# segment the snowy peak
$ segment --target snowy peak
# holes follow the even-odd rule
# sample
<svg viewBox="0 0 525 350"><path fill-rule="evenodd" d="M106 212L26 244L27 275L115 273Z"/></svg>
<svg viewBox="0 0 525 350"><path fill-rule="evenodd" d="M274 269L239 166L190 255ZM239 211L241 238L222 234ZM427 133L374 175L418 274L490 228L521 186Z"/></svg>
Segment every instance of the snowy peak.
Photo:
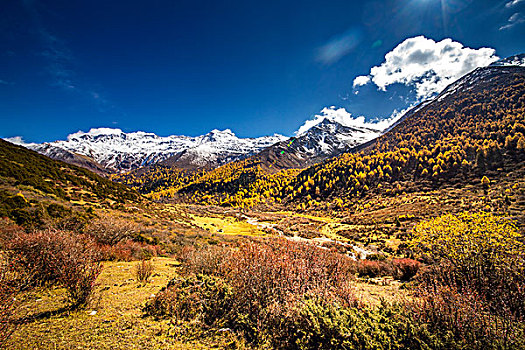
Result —
<svg viewBox="0 0 525 350"><path fill-rule="evenodd" d="M254 157L268 170L274 172L282 169L299 168L304 168L329 158L348 151L355 147L363 144L376 138L382 134L383 123L366 123L363 117L359 118L353 118L343 109L332 107L323 110L321 115L312 120L306 122L296 133L296 137L278 143L264 150Z"/></svg>
<svg viewBox="0 0 525 350"><path fill-rule="evenodd" d="M381 135L381 130L369 128L362 125L343 124L330 118L326 118L298 136L296 140L296 148L311 157L328 157L333 156L339 153L347 151L354 147L369 141Z"/></svg>
<svg viewBox="0 0 525 350"><path fill-rule="evenodd" d="M202 137L202 141L203 143L212 142L218 142L226 140L231 140L238 139L236 135L229 129L222 130L214 129Z"/></svg>
<svg viewBox="0 0 525 350"><path fill-rule="evenodd" d="M172 135L164 137L151 133L140 131L128 133L124 132L120 129L104 128L92 128L87 132L79 131L68 136L66 140L40 144L28 144L27 147L56 159L65 154L76 154L89 157L99 164L111 171L118 172L123 172L165 161L173 157L184 162L184 166L188 168L213 167L229 161L252 155L264 148L285 139L283 135L278 135L256 138L238 138L230 129L222 130L215 129L204 135L193 137Z"/></svg>
<svg viewBox="0 0 525 350"><path fill-rule="evenodd" d="M324 123L325 125L336 124L351 128L362 130L368 130L372 133L381 132L394 122L392 119L386 119L374 122L366 121L364 116L355 117L344 108L337 108L333 106L322 109L320 115L315 115L313 119L307 121L300 127L296 133L296 136L299 137L307 132L312 128L320 124Z"/></svg>

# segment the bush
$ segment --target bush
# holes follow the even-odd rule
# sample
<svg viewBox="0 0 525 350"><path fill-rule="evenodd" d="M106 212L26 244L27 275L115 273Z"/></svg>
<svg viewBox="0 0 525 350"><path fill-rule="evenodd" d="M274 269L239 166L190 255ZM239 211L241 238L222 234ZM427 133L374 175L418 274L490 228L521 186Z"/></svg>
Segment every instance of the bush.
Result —
<svg viewBox="0 0 525 350"><path fill-rule="evenodd" d="M68 296L74 307L78 307L86 304L93 290L95 281L101 269L101 265L98 261L100 256L98 248L92 239L84 235L77 235L71 232L54 230L47 230L30 233L17 232L9 241L4 243L7 251L9 261L22 273L28 278L32 285L48 286L53 285L60 285L67 290Z"/></svg>
<svg viewBox="0 0 525 350"><path fill-rule="evenodd" d="M430 261L435 261L438 267L425 276L423 282L432 285L436 283L456 289L460 293L467 293L474 292L488 303L492 312L504 314L508 312L522 320L525 315L525 241L515 225L510 221L503 218L486 213L472 214L464 213L457 215L448 215L418 224L414 230L411 246L416 254Z"/></svg>
<svg viewBox="0 0 525 350"><path fill-rule="evenodd" d="M357 272L360 277L369 277L374 278L380 276L381 274L382 269L379 261L377 261L373 260L373 261L364 259L366 260L359 260L357 266Z"/></svg>
<svg viewBox="0 0 525 350"><path fill-rule="evenodd" d="M283 239L243 241L238 248L227 251L223 248L185 248L181 254L184 264L195 264L194 268L186 267L186 277L173 280L146 305L145 311L152 316L174 318L175 334L190 330L197 333L221 327L226 327L241 335L252 345L280 349L516 349L524 347L524 325L512 313L494 312L484 296L463 286L455 289L442 282L455 280L454 270L447 271L442 265L430 266L420 272L421 263L410 259L398 259L391 261L359 261L357 269L373 271L374 275L394 273L398 278L407 280L416 275L417 288L413 297L402 303L391 305L384 303L376 307L365 307L354 298L352 283L357 264L348 257L304 243L299 243ZM194 274L195 271L204 271L211 275Z"/></svg>
<svg viewBox="0 0 525 350"><path fill-rule="evenodd" d="M357 270L358 276L362 277L366 277L373 278L384 276L389 276L393 275L392 261L385 260L381 261L374 260L362 259L363 260L358 260L357 265Z"/></svg>
<svg viewBox="0 0 525 350"><path fill-rule="evenodd" d="M232 289L220 277L199 275L173 279L150 301L146 304L145 309L147 314L158 318L167 317L172 317L178 321L185 321L196 320L204 326L221 325L227 314L231 311L232 299Z"/></svg>
<svg viewBox="0 0 525 350"><path fill-rule="evenodd" d="M63 218L68 216L72 214L72 210L62 205L56 203L52 203L47 206L47 213L53 218Z"/></svg>
<svg viewBox="0 0 525 350"><path fill-rule="evenodd" d="M14 209L9 212L9 217L14 220L17 224L26 228L30 230L40 229L45 227L46 225L44 218L45 214L41 207L28 207L24 208Z"/></svg>
<svg viewBox="0 0 525 350"><path fill-rule="evenodd" d="M180 320L192 321L215 327L219 325L238 331L250 342L263 342L273 310L287 303L292 298L306 294L314 295L327 300L335 300L342 305L352 305L356 304L351 283L354 278L355 264L349 257L304 243L299 243L284 239L244 241L238 248L230 249L215 246L197 249L185 247L181 253L181 259L185 266L184 270L189 276L183 279L175 279L147 305L146 310L148 314L159 317L170 316Z"/></svg>
<svg viewBox="0 0 525 350"><path fill-rule="evenodd" d="M200 248L196 248L192 246L187 246L183 247L179 255L179 259L183 262L184 272L188 274L202 274L215 275L219 274L220 267L224 260L228 255L229 249L225 247L213 245L211 246L208 245Z"/></svg>
<svg viewBox="0 0 525 350"><path fill-rule="evenodd" d="M404 258L405 259L395 259L392 261L393 269L393 277L402 281L408 281L413 278L417 274L420 269L422 265L420 262L412 259L408 259Z"/></svg>
<svg viewBox="0 0 525 350"><path fill-rule="evenodd" d="M122 241L113 246L109 245L104 245L100 247L101 259L109 261L128 261L149 259L158 255L156 247L141 243L136 242L131 240L125 240L127 241Z"/></svg>
<svg viewBox="0 0 525 350"><path fill-rule="evenodd" d="M268 336L272 347L278 349L306 350L311 349L388 349L409 350L438 349L447 350L451 349L448 334L431 333L426 325L415 318L405 304L392 304L382 303L376 307L344 307L337 303L316 297L307 296L275 311L268 328ZM464 349L469 349L468 344L462 343Z"/></svg>
<svg viewBox="0 0 525 350"><path fill-rule="evenodd" d="M523 237L513 223L503 218L486 213L474 214L463 213L458 215L446 215L420 224L415 228L411 245L415 254L435 263L417 276L416 298L408 306L415 319L426 326L431 333L440 335L445 348L456 349L514 349L525 348L524 322L525 318L525 245Z"/></svg>
<svg viewBox="0 0 525 350"><path fill-rule="evenodd" d="M265 331L264 328L269 316L269 308L284 303L292 296L310 293L330 299L335 299L345 306L355 302L351 283L355 270L354 263L349 257L304 243L299 243L284 239L273 239L248 242L244 242L236 249L227 250L220 247L212 247L201 249L183 249L182 258L186 265L193 264L184 270L191 272L204 272L222 278L232 289L233 298L229 303L230 312L223 322L229 327L242 332L249 341L254 342L260 341Z"/></svg>
<svg viewBox="0 0 525 350"><path fill-rule="evenodd" d="M85 230L85 233L93 237L98 242L105 245L115 245L120 242L132 239L138 236L141 230L141 226L133 221L107 214L102 214L88 225Z"/></svg>
<svg viewBox="0 0 525 350"><path fill-rule="evenodd" d="M440 349L522 349L525 345L524 325L494 314L490 310L484 299L474 292L466 292L460 293L455 289L447 286L437 285L424 285L419 287L417 297L406 305L407 310L418 324L426 329L432 335Z"/></svg>
<svg viewBox="0 0 525 350"><path fill-rule="evenodd" d="M4 200L3 206L4 205L11 209L20 209L25 208L30 206L30 204L27 200L22 193L17 193L17 194L10 196L5 199Z"/></svg>
<svg viewBox="0 0 525 350"><path fill-rule="evenodd" d="M154 270L153 264L149 261L143 260L135 266L135 273L137 280L141 283L146 284L149 280Z"/></svg>

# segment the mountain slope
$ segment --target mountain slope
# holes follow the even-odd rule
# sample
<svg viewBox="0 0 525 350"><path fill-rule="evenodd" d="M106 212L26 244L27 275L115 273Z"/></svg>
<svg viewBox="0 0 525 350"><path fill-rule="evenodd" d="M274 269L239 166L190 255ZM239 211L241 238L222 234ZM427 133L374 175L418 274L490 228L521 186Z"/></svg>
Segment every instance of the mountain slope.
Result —
<svg viewBox="0 0 525 350"><path fill-rule="evenodd" d="M420 185L438 187L445 183L459 183L467 181L479 181L484 176L496 178L506 175L509 171L523 167L525 144L525 67L491 66L477 69L448 87L433 100L406 116L403 121L358 153L349 153L312 167L300 174L282 195L290 201L315 198L329 200L344 197L361 197L371 193L396 193L400 190L407 190L407 184L413 189Z"/></svg>
<svg viewBox="0 0 525 350"><path fill-rule="evenodd" d="M123 202L127 200L137 200L138 196L135 192L120 184L115 183L91 172L86 169L51 159L36 152L0 139L0 189L5 197L21 191L28 193L36 198L41 199L98 203L107 202Z"/></svg>
<svg viewBox="0 0 525 350"><path fill-rule="evenodd" d="M88 156L75 153L59 147L54 146L50 144L43 144L38 146L36 144L27 148L37 151L39 153L43 154L52 159L57 160L63 161L70 164L85 168L91 171L100 175L105 175L109 172L105 167L98 163L92 158Z"/></svg>
<svg viewBox="0 0 525 350"><path fill-rule="evenodd" d="M335 120L328 118L324 118L318 124L314 125L296 137L278 143L265 149L252 158L258 161L265 170L269 170L274 172L284 169L299 169L307 167L326 159L348 151L352 148L367 142L381 135L381 130L358 126L347 126L342 124Z"/></svg>
<svg viewBox="0 0 525 350"><path fill-rule="evenodd" d="M227 205L251 205L276 201L295 206L300 203L306 208L347 207L362 199L424 189L437 189L450 184L478 184L485 175L488 181L497 181L511 172L515 174L523 168L525 141L525 68L514 66L491 66L477 69L448 87L437 97L409 111L403 119L382 136L348 152L326 160L301 172L270 172L266 161L274 159L292 162L297 160L287 156L287 151L293 147L283 143L263 151L266 160L259 155L249 158L241 163L235 162L214 170L178 188L171 196L192 202Z"/></svg>

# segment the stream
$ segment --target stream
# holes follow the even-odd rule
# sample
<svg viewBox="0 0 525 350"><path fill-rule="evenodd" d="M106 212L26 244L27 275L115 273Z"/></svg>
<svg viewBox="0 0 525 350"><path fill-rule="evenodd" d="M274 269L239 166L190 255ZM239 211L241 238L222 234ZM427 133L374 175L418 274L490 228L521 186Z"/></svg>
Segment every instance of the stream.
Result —
<svg viewBox="0 0 525 350"><path fill-rule="evenodd" d="M331 239L327 237L320 237L309 239L298 236L289 237L284 235L283 231L275 228L276 224L271 224L260 222L257 218L248 216L244 214L241 214L240 217L246 220L248 224L255 226L260 229L268 229L278 233L279 236L283 236L290 240L308 242L312 242L320 244L325 243L332 243L350 248L354 251L347 254L354 260L362 259L366 259L368 255L374 253L370 251L356 245Z"/></svg>

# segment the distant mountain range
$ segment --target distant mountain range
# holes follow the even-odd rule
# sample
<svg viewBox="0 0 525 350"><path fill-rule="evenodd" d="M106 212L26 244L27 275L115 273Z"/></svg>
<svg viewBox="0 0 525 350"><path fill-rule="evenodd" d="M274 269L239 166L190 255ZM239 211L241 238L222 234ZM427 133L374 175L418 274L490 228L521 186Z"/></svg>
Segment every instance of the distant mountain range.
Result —
<svg viewBox="0 0 525 350"><path fill-rule="evenodd" d="M230 130L213 130L205 135L194 137L173 135L164 137L142 131L126 133L119 129L105 128L95 128L87 132L80 131L68 136L66 140L39 144L31 143L24 146L55 159L61 160L90 168L99 172L124 172L146 166L160 163L165 161L175 166L192 169L199 168L210 168L254 154L266 147L286 139L283 135L277 135L254 138L239 138Z"/></svg>
<svg viewBox="0 0 525 350"><path fill-rule="evenodd" d="M87 132L79 131L68 136L66 140L42 143L25 143L19 138L5 139L11 142L19 144L52 158L87 168L98 173L121 173L147 166L161 164L186 170L209 169L217 167L232 161L243 159L256 154L266 149L280 152L286 144L290 142L288 137L277 134L255 138L239 138L230 129L222 130L213 130L207 134L195 137L175 135L164 137L142 131L127 133L119 129L107 128L95 128ZM360 123L367 126L350 126L355 120L350 115L346 116L346 123L325 113L309 124L307 128L301 127L299 136L294 137L293 147L289 150L287 157L291 159L289 163L283 159L274 168L286 168L303 167L321 159L335 155L381 135L381 131L375 123Z"/></svg>

